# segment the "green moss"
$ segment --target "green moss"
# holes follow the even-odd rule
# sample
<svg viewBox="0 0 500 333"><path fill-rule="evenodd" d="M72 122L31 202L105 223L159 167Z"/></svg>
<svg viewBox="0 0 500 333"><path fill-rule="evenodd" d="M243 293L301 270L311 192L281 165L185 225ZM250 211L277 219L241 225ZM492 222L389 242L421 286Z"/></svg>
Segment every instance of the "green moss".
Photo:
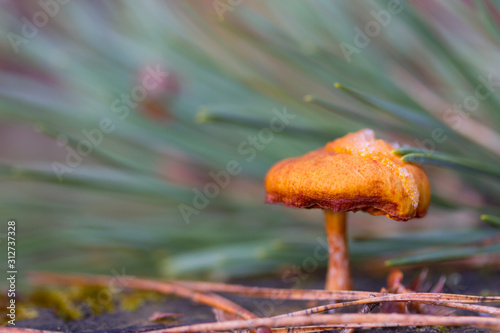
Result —
<svg viewBox="0 0 500 333"><path fill-rule="evenodd" d="M115 311L116 307L114 301L115 294L108 288L100 287L80 287L79 289L72 298L72 302L79 302L94 315Z"/></svg>
<svg viewBox="0 0 500 333"><path fill-rule="evenodd" d="M484 289L480 291L479 295L482 296L497 296L499 295L498 291L494 291L489 289Z"/></svg>
<svg viewBox="0 0 500 333"><path fill-rule="evenodd" d="M34 318L38 316L38 312L33 305L29 302L24 302L21 298L16 298L16 321L21 320ZM2 293L0 296L0 325L5 325L11 319L7 315L7 308L10 303L10 299L7 294Z"/></svg>
<svg viewBox="0 0 500 333"><path fill-rule="evenodd" d="M160 300L166 296L160 293L145 291L133 291L135 292L123 293L120 297L120 305L121 309L128 311L135 311L135 310L149 301L156 302Z"/></svg>
<svg viewBox="0 0 500 333"><path fill-rule="evenodd" d="M60 318L64 320L72 320L81 318L83 315L82 309L73 301L71 293L57 288L47 288L45 289L40 289L36 291L32 294L30 299L33 304L40 307L53 309Z"/></svg>
<svg viewBox="0 0 500 333"><path fill-rule="evenodd" d="M66 321L79 319L88 315L97 315L114 311L118 309L129 311L135 311L147 302L157 302L163 299L165 295L156 292L144 291L132 291L114 292L108 288L100 287L72 287L68 288L45 288L36 290L29 298L28 302L18 308L17 319L24 319L32 318L37 315L36 307L53 309L57 316ZM0 303L2 308L6 308L6 296L1 296ZM6 318L3 314L2 318Z"/></svg>

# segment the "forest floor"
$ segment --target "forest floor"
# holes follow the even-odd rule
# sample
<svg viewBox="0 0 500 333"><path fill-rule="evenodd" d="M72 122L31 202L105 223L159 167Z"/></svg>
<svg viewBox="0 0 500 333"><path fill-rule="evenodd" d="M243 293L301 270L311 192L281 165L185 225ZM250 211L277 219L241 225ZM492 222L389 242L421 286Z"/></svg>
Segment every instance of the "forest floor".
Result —
<svg viewBox="0 0 500 333"><path fill-rule="evenodd" d="M133 297L143 297L142 301L131 307L116 306L117 301L123 303L118 292L113 298L106 300L111 306L98 312L89 310L77 319L64 320L60 317L69 317L56 311L61 308L61 300L47 304L48 308L44 308L37 305L35 309L38 316L28 319L17 319L15 328L27 328L52 331L96 333L135 332L142 332L175 326L216 321L213 309L208 306L199 304L188 299L165 295L138 294ZM429 288L438 281L441 276L446 276L443 292L457 294L466 294L484 296L495 296L500 295L500 269L491 269L459 271L434 265L426 279L425 288ZM224 294L224 296L254 313L260 317L269 317L310 307L314 302L253 298ZM267 277L230 281L232 283L250 286L256 286L278 288L323 289L323 275L318 274L302 279L282 279L278 277ZM387 272L376 274L370 274L354 271L354 289L362 291L378 291L386 285L386 278ZM357 329L356 332L485 332L490 330L481 330L468 327L425 327L421 328L409 327L372 329L367 330ZM405 270L404 285L419 276L420 270ZM168 313L162 321L150 321L151 316L156 313ZM62 287L56 292L61 293L74 292L74 287ZM458 309L454 314L463 315L468 315L472 313ZM360 309L352 307L346 311L356 312ZM129 297L128 305L134 299ZM123 308L133 309L131 312Z"/></svg>

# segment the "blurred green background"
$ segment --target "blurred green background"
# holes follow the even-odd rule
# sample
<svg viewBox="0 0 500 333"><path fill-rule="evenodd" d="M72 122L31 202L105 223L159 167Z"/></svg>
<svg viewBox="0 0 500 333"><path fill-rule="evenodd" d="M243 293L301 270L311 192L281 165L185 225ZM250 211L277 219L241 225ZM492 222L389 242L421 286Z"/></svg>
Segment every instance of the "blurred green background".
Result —
<svg viewBox="0 0 500 333"><path fill-rule="evenodd" d="M17 264L21 279L31 270L120 274L161 277L221 279L279 273L295 264L300 268L324 237L322 214L319 210L300 210L264 204L263 176L271 165L281 159L302 154L344 134L366 127L375 129L377 136L422 150L406 150L408 160L424 162L431 179L434 199L427 218L402 223L361 213L349 214L352 255L356 267L383 268L385 260L394 259L393 263L424 263L453 259L477 266L498 264L499 243L483 241L497 232L498 220L489 216L490 226L479 219L480 214L500 215L499 199L500 123L500 29L500 3L492 1L284 1L217 0L197 1L77 1L59 0L24 1L0 0L0 170L1 180L0 203L5 235L8 218L17 220ZM277 115L289 114L283 130L270 131ZM225 179L228 164L238 172ZM4 238L0 260L6 262ZM219 174L219 186L212 175Z"/></svg>

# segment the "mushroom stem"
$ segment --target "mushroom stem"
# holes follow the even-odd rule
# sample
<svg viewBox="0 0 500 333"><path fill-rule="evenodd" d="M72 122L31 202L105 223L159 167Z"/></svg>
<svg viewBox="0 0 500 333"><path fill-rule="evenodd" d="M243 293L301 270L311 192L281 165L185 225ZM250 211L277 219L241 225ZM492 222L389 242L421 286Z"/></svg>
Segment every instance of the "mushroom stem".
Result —
<svg viewBox="0 0 500 333"><path fill-rule="evenodd" d="M351 280L349 264L349 257L347 237L346 216L346 212L334 212L329 209L325 209L326 230L329 250L329 259L325 290L351 290Z"/></svg>

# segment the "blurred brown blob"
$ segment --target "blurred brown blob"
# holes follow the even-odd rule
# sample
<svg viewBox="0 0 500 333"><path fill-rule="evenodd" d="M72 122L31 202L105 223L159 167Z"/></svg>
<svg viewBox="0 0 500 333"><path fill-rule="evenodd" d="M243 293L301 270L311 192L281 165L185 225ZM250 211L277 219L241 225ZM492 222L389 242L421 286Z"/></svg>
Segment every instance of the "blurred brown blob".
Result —
<svg viewBox="0 0 500 333"><path fill-rule="evenodd" d="M173 120L172 105L175 99L181 93L181 86L179 76L170 70L165 70L166 76L161 78L157 83L151 87L146 88L147 94L144 100L139 103L139 110L145 117L155 121L167 122ZM159 66L157 65L148 65L141 68L138 77L138 81L141 85L147 77L151 74L149 69Z"/></svg>
<svg viewBox="0 0 500 333"><path fill-rule="evenodd" d="M442 276L437 283L432 288L427 284L423 284L428 274L428 269L424 269L416 279L410 283L407 289L403 284L403 273L398 269L393 269L390 273L387 279L387 288L382 288L381 292L385 293L400 294L419 292L441 293L447 280ZM453 314L453 310L427 304L411 302L385 302L381 304L381 310L386 313L419 313L424 314L447 315Z"/></svg>

